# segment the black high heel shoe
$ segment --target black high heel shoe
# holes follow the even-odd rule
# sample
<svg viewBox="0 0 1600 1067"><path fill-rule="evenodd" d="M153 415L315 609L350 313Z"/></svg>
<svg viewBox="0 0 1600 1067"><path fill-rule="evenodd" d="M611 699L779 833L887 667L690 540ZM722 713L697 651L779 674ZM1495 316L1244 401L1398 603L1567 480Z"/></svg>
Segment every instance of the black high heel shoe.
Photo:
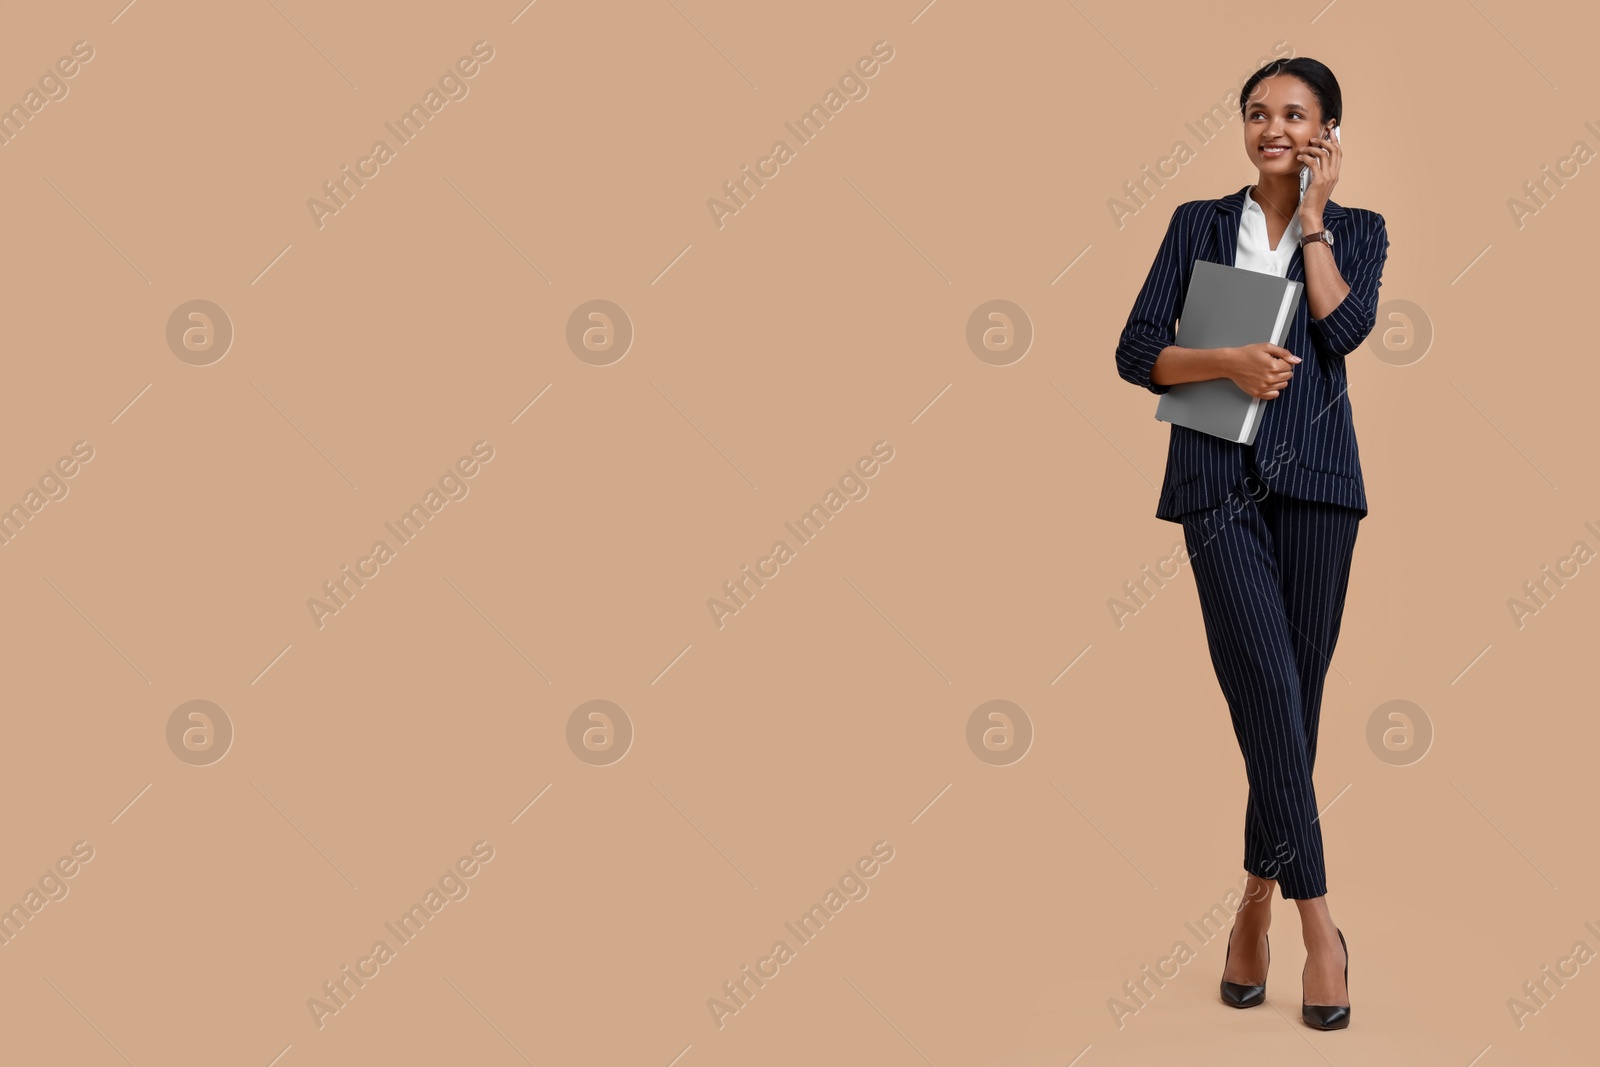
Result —
<svg viewBox="0 0 1600 1067"><path fill-rule="evenodd" d="M1349 1024L1351 1010L1349 1006L1334 1006L1306 1004L1303 998L1302 1009L1302 1018L1307 1025L1322 1030L1332 1030L1346 1028ZM1346 955L1346 962L1344 972L1347 995L1348 997L1348 949L1341 931L1335 928Z"/></svg>
<svg viewBox="0 0 1600 1067"><path fill-rule="evenodd" d="M1266 983L1256 985L1237 983L1222 980L1220 984L1221 997L1224 1002L1236 1008L1247 1008L1264 1003ZM1227 966L1227 960L1231 955L1231 931L1225 961L1225 971ZM1264 935L1267 940L1268 964L1270 968L1270 935Z"/></svg>

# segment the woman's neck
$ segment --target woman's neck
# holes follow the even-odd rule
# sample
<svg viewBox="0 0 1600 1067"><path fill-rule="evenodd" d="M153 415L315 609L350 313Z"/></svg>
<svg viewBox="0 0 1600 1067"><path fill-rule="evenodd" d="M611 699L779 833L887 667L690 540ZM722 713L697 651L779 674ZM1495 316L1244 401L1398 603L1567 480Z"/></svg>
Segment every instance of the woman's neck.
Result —
<svg viewBox="0 0 1600 1067"><path fill-rule="evenodd" d="M1298 174L1292 176L1286 175L1259 176L1250 194L1268 215L1287 221L1292 219L1300 204L1300 194Z"/></svg>

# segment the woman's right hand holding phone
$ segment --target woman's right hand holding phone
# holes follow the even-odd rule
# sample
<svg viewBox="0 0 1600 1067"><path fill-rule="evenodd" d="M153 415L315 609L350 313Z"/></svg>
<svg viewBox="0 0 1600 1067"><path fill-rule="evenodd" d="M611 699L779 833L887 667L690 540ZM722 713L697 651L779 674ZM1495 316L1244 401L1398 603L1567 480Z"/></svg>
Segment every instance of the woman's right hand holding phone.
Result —
<svg viewBox="0 0 1600 1067"><path fill-rule="evenodd" d="M1244 392L1257 399L1277 398L1293 376L1292 366L1302 361L1282 346L1264 342L1250 344L1224 350L1228 376Z"/></svg>

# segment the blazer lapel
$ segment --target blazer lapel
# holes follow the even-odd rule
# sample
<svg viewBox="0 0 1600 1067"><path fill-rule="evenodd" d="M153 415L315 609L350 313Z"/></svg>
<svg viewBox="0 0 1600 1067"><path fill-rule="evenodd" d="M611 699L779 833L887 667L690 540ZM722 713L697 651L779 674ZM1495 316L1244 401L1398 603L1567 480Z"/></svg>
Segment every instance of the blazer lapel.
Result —
<svg viewBox="0 0 1600 1067"><path fill-rule="evenodd" d="M1237 239L1244 198L1249 193L1250 185L1237 192L1216 200L1215 237L1222 265L1234 266L1237 253Z"/></svg>
<svg viewBox="0 0 1600 1067"><path fill-rule="evenodd" d="M1236 266L1238 231L1244 205L1244 198L1250 194L1251 185L1247 185L1237 192L1215 200L1216 212L1214 224L1214 234L1222 265ZM1290 261L1286 276L1289 280L1304 281L1303 264L1303 252L1297 247ZM1332 229L1335 223L1345 215L1346 210L1330 199L1324 209L1323 218L1325 225Z"/></svg>

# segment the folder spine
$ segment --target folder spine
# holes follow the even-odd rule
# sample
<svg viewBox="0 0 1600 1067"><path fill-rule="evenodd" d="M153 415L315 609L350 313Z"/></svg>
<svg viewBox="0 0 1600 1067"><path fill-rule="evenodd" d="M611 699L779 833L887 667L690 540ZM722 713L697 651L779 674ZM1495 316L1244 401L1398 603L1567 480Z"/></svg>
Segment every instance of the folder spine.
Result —
<svg viewBox="0 0 1600 1067"><path fill-rule="evenodd" d="M1281 346L1289 327L1289 318L1299 293L1298 286L1303 283L1292 283L1285 288L1272 333L1272 343ZM1261 402L1260 398L1253 398L1243 421L1237 443L1252 444Z"/></svg>
<svg viewBox="0 0 1600 1067"><path fill-rule="evenodd" d="M1298 293L1297 286L1303 283L1292 283L1285 287L1278 315L1276 319L1272 337L1272 343L1281 346L1288 327L1288 318Z"/></svg>
<svg viewBox="0 0 1600 1067"><path fill-rule="evenodd" d="M1253 443L1253 431L1261 402L1260 398L1253 398L1242 423L1240 434L1235 443L1247 444Z"/></svg>
<svg viewBox="0 0 1600 1067"><path fill-rule="evenodd" d="M1305 283L1197 258L1186 290L1182 312L1177 320L1174 343L1184 347L1202 349L1258 343L1282 346L1291 330ZM1242 445L1252 445L1266 419L1262 399L1251 396L1225 375L1214 379L1174 385L1161 396L1154 417ZM1279 296L1275 307L1271 300L1273 295Z"/></svg>

